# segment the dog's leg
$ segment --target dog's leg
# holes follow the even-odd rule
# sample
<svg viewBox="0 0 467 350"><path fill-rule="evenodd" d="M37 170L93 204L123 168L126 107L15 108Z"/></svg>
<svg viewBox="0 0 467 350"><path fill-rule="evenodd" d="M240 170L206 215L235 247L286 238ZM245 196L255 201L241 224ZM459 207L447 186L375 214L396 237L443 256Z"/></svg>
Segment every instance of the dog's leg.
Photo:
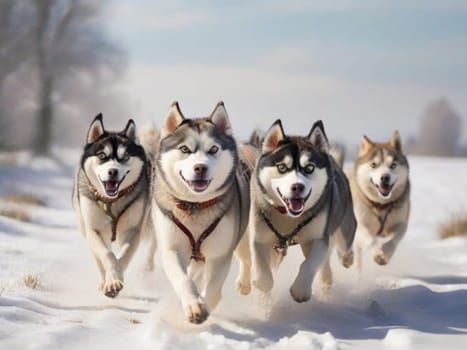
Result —
<svg viewBox="0 0 467 350"><path fill-rule="evenodd" d="M318 268L322 263L328 252L328 245L322 240L316 240L301 244L301 246L305 259L300 266L299 272L295 280L290 289L290 293L293 299L298 302L304 302L309 300L311 296L311 285Z"/></svg>
<svg viewBox="0 0 467 350"><path fill-rule="evenodd" d="M120 248L118 260L123 275L127 268L132 258L138 247L140 240L140 233L137 228L133 228L119 234L117 234L117 243L119 244Z"/></svg>
<svg viewBox="0 0 467 350"><path fill-rule="evenodd" d="M354 258L354 254L352 248L354 242L357 226L357 222L354 213L351 209L349 206L342 220L341 224L339 228L332 237L337 247L337 253L342 265L346 268L349 268L353 264Z"/></svg>
<svg viewBox="0 0 467 350"><path fill-rule="evenodd" d="M98 288L100 292L101 290L102 292L105 281L105 270L103 265L100 259L96 256L94 256L99 272L100 278L101 278L101 282Z"/></svg>
<svg viewBox="0 0 467 350"><path fill-rule="evenodd" d="M188 277L186 272L189 261L180 257L176 250L170 249L162 249L162 261L167 275L176 293L180 299L187 318L189 322L197 324L204 322L207 318L209 314L206 304L200 295L196 286L192 279Z"/></svg>
<svg viewBox="0 0 467 350"><path fill-rule="evenodd" d="M147 241L147 249L145 259L145 267L144 265L146 271L154 271L154 260L157 248L157 241L156 237L155 226L153 222L152 214L149 212L143 223L141 233L141 240Z"/></svg>
<svg viewBox="0 0 467 350"><path fill-rule="evenodd" d="M219 257L215 259L207 260L205 268L205 284L204 291L203 295L205 296L206 303L211 311L217 306L221 298L222 294L222 288L225 280L229 271L230 266L232 258L232 254L230 253L225 256Z"/></svg>
<svg viewBox="0 0 467 350"><path fill-rule="evenodd" d="M249 248L248 233L248 229L241 239L235 251L235 255L238 260L240 264L238 276L236 280L236 289L240 294L244 295L248 295L251 291L251 282L250 284L251 276L251 260Z"/></svg>
<svg viewBox="0 0 467 350"><path fill-rule="evenodd" d="M123 287L123 279L118 261L113 253L100 236L99 233L93 230L88 230L86 235L88 243L92 252L102 265L105 271L104 282L102 286L102 290L105 295L112 298L117 296L119 292Z"/></svg>
<svg viewBox="0 0 467 350"><path fill-rule="evenodd" d="M320 268L320 275L321 289L324 295L328 295L332 286L333 280L332 271L330 265L330 257L331 249L328 249L328 253L327 253L323 262Z"/></svg>
<svg viewBox="0 0 467 350"><path fill-rule="evenodd" d="M273 251L271 245L255 241L253 243L253 254L252 259L254 268L254 272L253 285L260 290L265 293L269 292L273 287L273 279L271 267L271 254Z"/></svg>
<svg viewBox="0 0 467 350"><path fill-rule="evenodd" d="M148 246L149 245L145 261L145 267L147 271L153 271L154 269L154 260L157 248L157 242L156 237L154 233L150 233L148 238L149 240Z"/></svg>
<svg viewBox="0 0 467 350"><path fill-rule="evenodd" d="M378 247L373 257L375 262L380 265L385 265L389 262L395 251L399 243L404 236L407 228L407 225L404 223L400 223L393 226L390 231L391 233L387 235L390 239Z"/></svg>
<svg viewBox="0 0 467 350"><path fill-rule="evenodd" d="M354 250L357 269L358 273L362 272L363 266L363 255L366 250L372 249L376 244L376 239L365 226L360 223L357 225L357 229L354 241Z"/></svg>
<svg viewBox="0 0 467 350"><path fill-rule="evenodd" d="M354 258L354 253L352 249L352 243L348 243L345 238L347 234L343 232L343 228L341 226L337 231L332 237L333 245L336 245L337 254L341 263L345 268L349 268L353 264Z"/></svg>

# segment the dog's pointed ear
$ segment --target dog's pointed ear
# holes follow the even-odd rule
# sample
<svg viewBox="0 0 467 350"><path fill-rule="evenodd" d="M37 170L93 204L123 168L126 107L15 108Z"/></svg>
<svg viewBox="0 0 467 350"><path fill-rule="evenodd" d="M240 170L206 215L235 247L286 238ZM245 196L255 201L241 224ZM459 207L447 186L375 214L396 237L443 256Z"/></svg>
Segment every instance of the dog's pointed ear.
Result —
<svg viewBox="0 0 467 350"><path fill-rule="evenodd" d="M263 153L267 153L272 151L277 148L281 140L285 139L285 134L283 130L282 124L280 119L277 119L270 128L267 132L264 138L262 145L262 151Z"/></svg>
<svg viewBox="0 0 467 350"><path fill-rule="evenodd" d="M400 135L398 131L399 130L395 130L392 135L389 143L390 145L391 146L397 150L397 151L402 152L402 145Z"/></svg>
<svg viewBox="0 0 467 350"><path fill-rule="evenodd" d="M94 119L92 123L90 125L87 135L87 143L92 143L97 141L105 132L104 126L103 123L103 118L102 113L99 113Z"/></svg>
<svg viewBox="0 0 467 350"><path fill-rule="evenodd" d="M365 135L363 135L359 150L359 157L364 155L374 146L374 142L373 142Z"/></svg>
<svg viewBox="0 0 467 350"><path fill-rule="evenodd" d="M177 101L172 102L162 128L161 133L161 138L163 138L171 134L173 134L180 125L185 119L183 115L180 110L179 105Z"/></svg>
<svg viewBox="0 0 467 350"><path fill-rule="evenodd" d="M134 121L132 120L134 119L129 119L125 128L122 133L130 140L135 142L136 140L136 126Z"/></svg>
<svg viewBox="0 0 467 350"><path fill-rule="evenodd" d="M323 152L328 152L329 150L329 145L327 137L324 130L324 126L321 120L318 120L318 121L314 123L308 135L308 138L312 145L319 150Z"/></svg>
<svg viewBox="0 0 467 350"><path fill-rule="evenodd" d="M211 121L216 127L218 129L225 133L227 135L231 136L232 134L232 130L228 115L223 102L221 101L217 103L217 104L210 116L209 118Z"/></svg>

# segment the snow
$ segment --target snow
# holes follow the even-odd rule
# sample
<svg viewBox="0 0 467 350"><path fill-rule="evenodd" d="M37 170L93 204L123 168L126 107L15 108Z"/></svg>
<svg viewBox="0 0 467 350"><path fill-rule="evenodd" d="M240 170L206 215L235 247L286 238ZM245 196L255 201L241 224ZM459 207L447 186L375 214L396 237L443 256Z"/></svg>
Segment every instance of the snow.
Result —
<svg viewBox="0 0 467 350"><path fill-rule="evenodd" d="M313 285L313 300L304 304L296 304L287 293L301 258L298 248L292 248L276 275L275 286L272 295L263 295L257 291L246 297L238 295L233 286L239 264L234 261L223 290L224 298L205 324L195 326L184 321L181 308L156 256L156 268L154 272L145 271L143 265L144 243L126 275L125 287L117 299L107 299L97 290L98 273L83 236L78 232L77 224L71 205L71 195L74 167L79 161L79 152L65 151L56 159L35 159L26 154L0 156L0 195L15 193L33 193L47 203L47 207L20 206L31 215L31 222L23 222L0 216L0 349L185 349L441 349L467 349L467 238L454 238L442 241L437 238L437 226L451 214L465 211L467 204L467 160L456 159L410 158L412 185L412 211L408 232L390 264L384 267L377 266L365 255L363 273L341 268L334 259L335 282L330 296L322 296L318 285ZM38 282L34 289L25 281L28 277Z"/></svg>

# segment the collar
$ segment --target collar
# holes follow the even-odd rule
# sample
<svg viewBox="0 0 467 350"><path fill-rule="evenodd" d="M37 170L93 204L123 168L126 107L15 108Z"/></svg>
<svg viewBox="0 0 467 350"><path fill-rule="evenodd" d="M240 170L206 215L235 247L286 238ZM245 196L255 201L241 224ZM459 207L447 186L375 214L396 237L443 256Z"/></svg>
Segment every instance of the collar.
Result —
<svg viewBox="0 0 467 350"><path fill-rule="evenodd" d="M177 208L183 211L186 211L191 212L194 210L201 210L206 209L218 203L222 196L218 196L204 202L194 202L184 201L179 199L175 199L175 204Z"/></svg>

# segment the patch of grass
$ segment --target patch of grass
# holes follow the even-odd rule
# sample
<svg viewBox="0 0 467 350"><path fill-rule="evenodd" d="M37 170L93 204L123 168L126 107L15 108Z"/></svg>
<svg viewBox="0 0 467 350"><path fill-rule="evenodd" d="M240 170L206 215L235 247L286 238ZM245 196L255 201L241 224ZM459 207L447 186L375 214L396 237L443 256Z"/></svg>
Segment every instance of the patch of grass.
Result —
<svg viewBox="0 0 467 350"><path fill-rule="evenodd" d="M141 321L137 319L133 318L128 318L128 321L133 324L141 324Z"/></svg>
<svg viewBox="0 0 467 350"><path fill-rule="evenodd" d="M5 202L7 202L17 204L22 204L40 206L45 206L46 204L43 200L37 197L32 194L6 194L1 197L1 199Z"/></svg>
<svg viewBox="0 0 467 350"><path fill-rule="evenodd" d="M5 208L0 208L0 216L2 216L14 219L20 221L25 222L29 222L31 221L31 217L29 213L26 209L17 207L7 207Z"/></svg>
<svg viewBox="0 0 467 350"><path fill-rule="evenodd" d="M31 289L37 289L41 286L40 279L40 275L38 274L34 274L28 273L23 276L22 281L25 286Z"/></svg>
<svg viewBox="0 0 467 350"><path fill-rule="evenodd" d="M43 200L32 194L24 193L17 193L15 194L5 194L0 197L0 199L3 205L0 208L0 216L11 218L19 221L26 222L31 222L31 216L28 207L31 206L45 206L46 204Z"/></svg>
<svg viewBox="0 0 467 350"><path fill-rule="evenodd" d="M458 213L452 215L447 221L443 223L439 226L438 231L440 238L443 239L460 236L467 236L467 214L463 213L464 214Z"/></svg>

